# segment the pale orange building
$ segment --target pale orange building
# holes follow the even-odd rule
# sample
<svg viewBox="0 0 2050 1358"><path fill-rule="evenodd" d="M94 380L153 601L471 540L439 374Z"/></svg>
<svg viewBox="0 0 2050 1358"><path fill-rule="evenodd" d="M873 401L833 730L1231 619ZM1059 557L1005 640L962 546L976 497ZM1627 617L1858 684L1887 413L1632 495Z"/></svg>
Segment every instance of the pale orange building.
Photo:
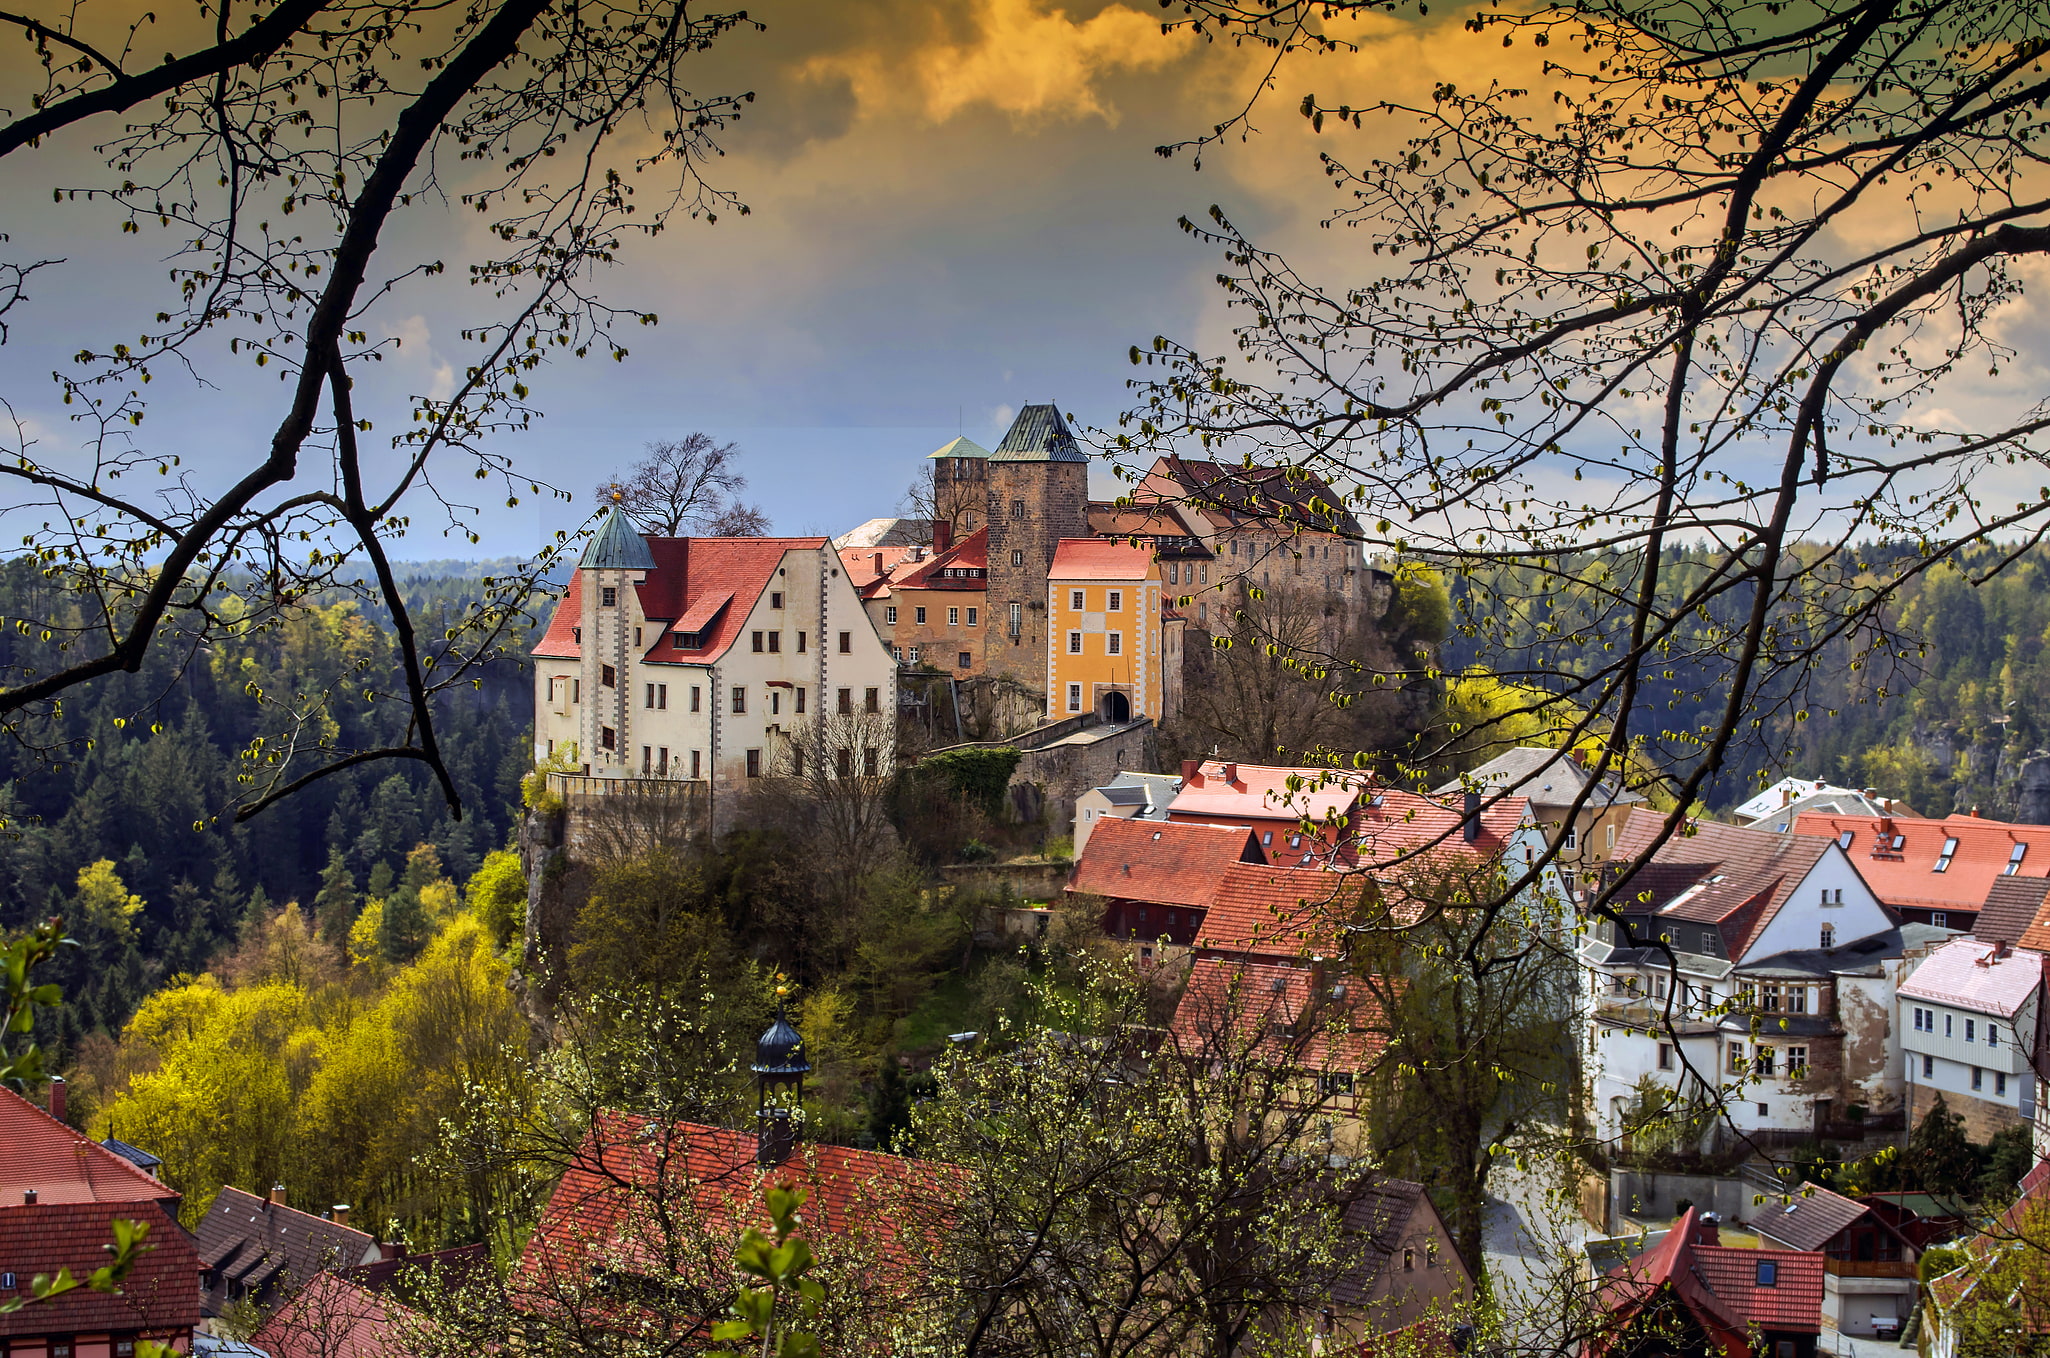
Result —
<svg viewBox="0 0 2050 1358"><path fill-rule="evenodd" d="M1048 711L1055 718L1093 712L1111 722L1146 716L1158 721L1169 719L1167 682L1170 663L1178 675L1180 618L1167 607L1157 553L1150 547L1093 538L1065 538L1059 541L1048 576Z"/></svg>

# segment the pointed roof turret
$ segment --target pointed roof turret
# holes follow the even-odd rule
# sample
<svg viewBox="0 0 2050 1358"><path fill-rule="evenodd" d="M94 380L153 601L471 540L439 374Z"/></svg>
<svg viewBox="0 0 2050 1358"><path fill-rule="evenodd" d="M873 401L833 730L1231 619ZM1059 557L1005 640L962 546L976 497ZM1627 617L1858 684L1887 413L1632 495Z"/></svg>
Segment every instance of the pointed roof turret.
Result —
<svg viewBox="0 0 2050 1358"><path fill-rule="evenodd" d="M961 435L928 455L928 459L969 458L986 459L991 456L990 452L966 437Z"/></svg>
<svg viewBox="0 0 2050 1358"><path fill-rule="evenodd" d="M649 571L655 570L655 561L645 539L626 516L615 495L613 504L586 545L578 563L580 569L607 569Z"/></svg>
<svg viewBox="0 0 2050 1358"><path fill-rule="evenodd" d="M803 1051L803 1039L787 1018L780 1000L775 1019L758 1040L756 1060L752 1068L755 1073L763 1075L801 1075L812 1070Z"/></svg>
<svg viewBox="0 0 2050 1358"><path fill-rule="evenodd" d="M1023 406L992 457L997 461L1030 461L1087 462L1087 456L1077 445L1056 406L1048 403Z"/></svg>

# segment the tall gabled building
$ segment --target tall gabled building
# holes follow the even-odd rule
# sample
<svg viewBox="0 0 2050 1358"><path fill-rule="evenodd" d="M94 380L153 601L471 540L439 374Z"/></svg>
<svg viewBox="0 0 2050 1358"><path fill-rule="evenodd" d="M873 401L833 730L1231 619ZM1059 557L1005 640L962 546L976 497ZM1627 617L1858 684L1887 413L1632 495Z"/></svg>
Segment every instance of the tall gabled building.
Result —
<svg viewBox="0 0 2050 1358"><path fill-rule="evenodd" d="M649 777L701 782L709 794L713 831L730 826L740 792L756 779L823 761L856 776L885 776L892 771L896 666L868 620L840 557L826 538L645 538L615 506L587 546L540 643L535 648L536 760L558 757L574 744L579 770L596 778ZM821 717L876 717L874 738L828 747Z"/></svg>

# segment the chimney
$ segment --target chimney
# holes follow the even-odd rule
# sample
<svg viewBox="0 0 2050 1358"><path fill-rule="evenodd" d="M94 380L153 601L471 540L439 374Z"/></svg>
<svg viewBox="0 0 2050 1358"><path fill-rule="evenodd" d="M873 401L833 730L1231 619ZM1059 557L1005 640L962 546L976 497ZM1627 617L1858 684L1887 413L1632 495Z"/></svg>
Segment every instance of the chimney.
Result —
<svg viewBox="0 0 2050 1358"><path fill-rule="evenodd" d="M1184 787L1195 785L1200 775L1200 760L1184 759L1181 763L1181 776Z"/></svg>
<svg viewBox="0 0 2050 1358"><path fill-rule="evenodd" d="M1978 806L1974 805L1968 810L1968 816L1972 818L1978 818L1980 815L1980 810Z"/></svg>
<svg viewBox="0 0 2050 1358"><path fill-rule="evenodd" d="M1236 785L1238 781L1238 765L1234 762L1223 764L1221 768L1223 781L1230 785Z"/></svg>
<svg viewBox="0 0 2050 1358"><path fill-rule="evenodd" d="M1782 787L1782 800L1781 804L1783 808L1791 804L1793 797L1793 791L1791 787Z"/></svg>
<svg viewBox="0 0 2050 1358"><path fill-rule="evenodd" d="M23 1190L23 1205L36 1205L38 1201L38 1190L32 1188Z"/></svg>
<svg viewBox="0 0 2050 1358"><path fill-rule="evenodd" d="M1877 800L1877 789L1868 787L1861 790L1864 797L1869 800Z"/></svg>
<svg viewBox="0 0 2050 1358"><path fill-rule="evenodd" d="M285 1186L281 1183L274 1183L267 1196L267 1202L272 1205L279 1206L286 1206L286 1193Z"/></svg>
<svg viewBox="0 0 2050 1358"><path fill-rule="evenodd" d="M1713 1211L1699 1213L1696 1217L1692 1243L1701 1245L1720 1246L1719 1215Z"/></svg>
<svg viewBox="0 0 2050 1358"><path fill-rule="evenodd" d="M67 1099L67 1089L66 1082L62 1077L52 1076L50 1082L48 1097L48 1112L52 1117L61 1122L66 1121Z"/></svg>
<svg viewBox="0 0 2050 1358"><path fill-rule="evenodd" d="M935 520L933 526L933 547L935 555L946 552L950 547L952 540L952 527L950 522L946 520Z"/></svg>
<svg viewBox="0 0 2050 1358"><path fill-rule="evenodd" d="M1481 829L1480 808L1482 799L1480 792L1469 790L1464 795L1464 819L1462 829L1464 839L1469 843L1477 842Z"/></svg>
<svg viewBox="0 0 2050 1358"><path fill-rule="evenodd" d="M884 574L883 559L883 553L877 552L873 554L873 569L876 576L880 577Z"/></svg>
<svg viewBox="0 0 2050 1358"><path fill-rule="evenodd" d="M337 1226L348 1227L351 1209L351 1205L347 1203L338 1203L333 1205L331 1218Z"/></svg>
<svg viewBox="0 0 2050 1358"><path fill-rule="evenodd" d="M1995 940L1991 959L1996 962L2004 960L2011 956L2012 950L2010 943L2004 939Z"/></svg>

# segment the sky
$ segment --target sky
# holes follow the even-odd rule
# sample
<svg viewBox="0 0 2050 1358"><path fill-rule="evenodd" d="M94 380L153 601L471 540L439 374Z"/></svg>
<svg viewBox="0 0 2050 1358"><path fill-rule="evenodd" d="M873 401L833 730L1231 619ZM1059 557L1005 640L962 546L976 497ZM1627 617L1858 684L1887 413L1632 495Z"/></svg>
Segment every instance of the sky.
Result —
<svg viewBox="0 0 2050 1358"><path fill-rule="evenodd" d="M1215 253L1176 226L1218 204L1279 243L1324 250L1315 225L1333 203L1297 107L1304 93L1411 87L1459 63L1456 21L1372 19L1357 25L1358 55L1291 59L1254 115L1255 135L1213 149L1200 170L1153 148L1201 133L1245 103L1268 59L1264 52L1160 33L1159 10L1111 3L1000 0L824 6L773 1L750 9L767 31L730 34L704 62L703 87L756 92L708 176L750 209L634 244L600 287L662 319L633 333L627 361L590 360L540 376L541 422L502 443L523 473L576 492L575 505L527 496L518 508L479 506L480 544L442 537L428 514L396 554L409 558L516 555L588 512L592 484L630 465L647 441L702 430L740 445L749 491L781 533L835 533L898 508L926 453L961 432L991 447L1020 404L1053 401L1086 426L1110 426L1128 401L1129 348L1162 334L1224 338ZM77 439L47 375L81 345L113 343L164 288L164 240L120 233L111 214L49 200L48 160L0 174L12 251L63 259L37 281L0 356L0 387L46 456ZM282 406L275 378L221 358L203 368L208 387L166 375L137 444L179 455L204 481L259 457ZM402 411L405 392L445 392L463 352L451 339L471 305L457 271L407 288L376 310L374 324L405 340L365 395ZM469 224L455 213L412 215L388 249L461 258ZM96 168L77 144L66 149L86 183Z"/></svg>
<svg viewBox="0 0 2050 1358"><path fill-rule="evenodd" d="M686 71L695 88L755 94L707 175L750 209L637 242L597 281L604 296L661 317L655 328L631 327L629 358L558 365L535 378L541 418L531 430L492 439L522 473L573 497L474 495L473 544L421 503L401 559L518 556L587 519L596 484L626 470L647 442L700 430L738 445L749 491L780 533L834 534L899 508L927 453L961 432L991 447L1020 404L1053 401L1085 428L1109 429L1133 400L1128 350L1164 333L1216 354L1231 343L1216 251L1176 226L1217 206L1312 278L1351 279L1374 267L1359 233L1324 228L1339 200L1317 159L1326 150L1353 164L1399 145L1407 124L1369 118L1363 131L1313 130L1296 110L1308 92L1327 103L1426 102L1435 81L1541 83L1538 53L1465 32L1459 9L1349 20L1355 52L1289 57L1253 111L1251 131L1192 158L1160 158L1154 147L1198 135L1244 106L1268 66L1267 51L1160 31L1161 11L1143 0L882 0L836 5L769 0L748 10L765 28L728 34ZM0 164L5 258L60 261L37 275L0 351L0 392L39 454L77 465L80 430L49 377L80 348L127 340L165 300L167 240L86 202L51 202L51 185L106 182L106 169L80 137ZM370 309L371 332L404 341L362 379L358 398L383 436L405 423L410 393L445 394L469 352L459 334L481 303L459 265L486 250L475 218L431 203L408 211L386 234L387 275L424 258L453 261L447 275L409 282ZM216 485L262 456L283 404L275 375L216 351L192 375L162 369L135 446L179 457L201 485ZM2050 322L2035 290L1996 319L2018 353L2003 373L1950 386L1959 409L1927 411L1934 423L1972 424L1977 403L2005 404L2050 376ZM0 542L25 531L23 510L0 504ZM19 87L20 45L0 48L0 78Z"/></svg>

